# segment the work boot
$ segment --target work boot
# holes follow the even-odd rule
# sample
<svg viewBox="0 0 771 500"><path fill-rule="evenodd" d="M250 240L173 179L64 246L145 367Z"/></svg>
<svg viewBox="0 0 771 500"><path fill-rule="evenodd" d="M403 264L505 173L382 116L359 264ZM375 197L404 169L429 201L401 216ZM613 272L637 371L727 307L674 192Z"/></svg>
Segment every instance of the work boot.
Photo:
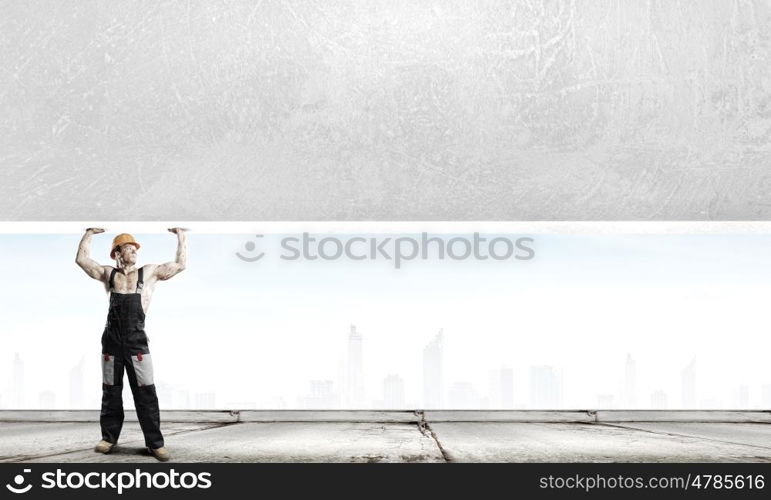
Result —
<svg viewBox="0 0 771 500"><path fill-rule="evenodd" d="M152 455L158 460L162 462L168 461L170 458L170 454L165 447L162 447L157 449L148 448Z"/></svg>
<svg viewBox="0 0 771 500"><path fill-rule="evenodd" d="M111 443L104 440L101 440L96 446L94 450L96 452L107 454L111 451L115 443Z"/></svg>

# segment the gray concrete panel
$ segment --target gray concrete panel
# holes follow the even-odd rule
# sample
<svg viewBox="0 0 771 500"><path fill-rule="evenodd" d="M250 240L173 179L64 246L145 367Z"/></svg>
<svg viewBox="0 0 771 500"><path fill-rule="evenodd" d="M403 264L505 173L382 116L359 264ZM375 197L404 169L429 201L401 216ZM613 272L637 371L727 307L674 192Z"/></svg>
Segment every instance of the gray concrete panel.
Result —
<svg viewBox="0 0 771 500"><path fill-rule="evenodd" d="M0 423L0 462L39 461L43 462L68 460L61 454L76 454L93 453L93 448L101 439L99 423L77 423L61 422L53 423L31 422ZM138 424L133 422L124 424L119 443L132 443L138 447L144 446L144 441ZM211 424L192 424L163 424L162 429L167 439L175 440L177 434L210 427Z"/></svg>
<svg viewBox="0 0 771 500"><path fill-rule="evenodd" d="M746 422L771 423L771 411L721 410L595 410L596 422L720 422Z"/></svg>
<svg viewBox="0 0 771 500"><path fill-rule="evenodd" d="M754 461L771 462L771 449L740 444L724 443L684 436L665 435L598 424L526 423L457 423L441 422L430 425L446 455L451 461L464 462L733 462Z"/></svg>
<svg viewBox="0 0 771 500"><path fill-rule="evenodd" d="M754 423L697 423L675 422L629 422L615 425L626 428L642 430L664 435L686 436L729 443L744 444L764 448L771 449L771 425Z"/></svg>
<svg viewBox="0 0 771 500"><path fill-rule="evenodd" d="M492 422L498 421L503 422L537 422L590 423L595 421L594 411L588 410L567 411L555 410L430 410L425 410L424 415L425 420L429 422Z"/></svg>
<svg viewBox="0 0 771 500"><path fill-rule="evenodd" d="M588 0L541 2L429 2L375 0L187 2L121 2L35 0L5 4L0 22L0 173L0 215L5 220L579 220L617 219L692 220L769 219L771 212L771 48L771 7L768 2L693 0L673 2L619 2Z"/></svg>
<svg viewBox="0 0 771 500"><path fill-rule="evenodd" d="M204 431L175 436L167 440L166 446L172 454L172 461L184 462L443 462L441 453L432 438L421 433L417 425L406 424L346 423L297 423L248 423L229 425ZM106 456L87 450L55 456L55 462L155 462L154 458L144 453L142 441L124 444Z"/></svg>
<svg viewBox="0 0 771 500"><path fill-rule="evenodd" d="M414 411L401 411L335 410L243 410L238 412L238 422L361 422L418 423L422 418Z"/></svg>
<svg viewBox="0 0 771 500"><path fill-rule="evenodd" d="M550 418L570 416L571 412L531 412L543 422L501 421L501 417L524 418L527 412L440 412L437 420L429 420L433 412L341 412L250 411L243 417L264 420L248 422L162 422L162 428L174 461L185 462L607 462L771 462L771 428L770 424L737 421L715 422L656 421L586 423L579 421L555 421ZM119 444L110 456L98 455L91 450L99 438L98 422L0 421L0 461L75 462L153 462L153 458L146 453L142 436L136 422L127 422ZM187 418L223 412L179 412ZM295 421L277 421L280 415Z"/></svg>

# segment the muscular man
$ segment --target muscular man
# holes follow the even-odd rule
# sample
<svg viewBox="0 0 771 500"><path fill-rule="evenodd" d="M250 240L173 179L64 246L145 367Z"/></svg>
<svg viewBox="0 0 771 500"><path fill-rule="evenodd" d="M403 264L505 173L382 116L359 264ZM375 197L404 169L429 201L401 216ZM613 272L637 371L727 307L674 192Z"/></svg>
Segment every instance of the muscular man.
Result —
<svg viewBox="0 0 771 500"><path fill-rule="evenodd" d="M127 374L139 421L148 450L160 461L166 461L171 457L164 446L164 440L160 428L160 412L153 377L152 362L144 329L144 322L155 285L159 281L167 280L186 268L186 245L185 228L172 228L168 230L177 235L178 243L175 261L159 265L149 264L136 268L137 252L140 246L131 235L124 233L114 237L110 255L116 262L116 266L102 265L91 259L89 255L91 236L106 231L101 228L88 228L79 245L76 262L91 278L101 281L110 293L110 300L107 321L102 337L102 402L100 420L102 439L94 450L101 453L109 453L118 441L124 418L122 395L124 369Z"/></svg>

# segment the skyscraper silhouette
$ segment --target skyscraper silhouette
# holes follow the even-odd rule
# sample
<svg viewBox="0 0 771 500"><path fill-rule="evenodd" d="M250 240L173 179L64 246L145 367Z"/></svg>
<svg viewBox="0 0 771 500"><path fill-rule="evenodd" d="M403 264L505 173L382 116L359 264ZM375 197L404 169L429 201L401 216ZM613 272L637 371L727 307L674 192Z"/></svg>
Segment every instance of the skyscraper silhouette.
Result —
<svg viewBox="0 0 771 500"><path fill-rule="evenodd" d="M656 409L667 409L668 407L667 394L662 390L655 390L651 395L651 408Z"/></svg>
<svg viewBox="0 0 771 500"><path fill-rule="evenodd" d="M191 398L189 390L178 386L158 381L157 384L157 390L160 400L165 402L164 406L169 409L190 409L194 402ZM196 409L202 409L199 407L192 407Z"/></svg>
<svg viewBox="0 0 771 500"><path fill-rule="evenodd" d="M731 392L731 405L732 409L748 409L750 405L749 402L749 387L746 385L740 385L740 386L733 388Z"/></svg>
<svg viewBox="0 0 771 500"><path fill-rule="evenodd" d="M216 396L214 392L203 392L199 393L194 393L194 408L199 409L212 409L216 408Z"/></svg>
<svg viewBox="0 0 771 500"><path fill-rule="evenodd" d="M425 346L423 356L423 404L424 408L429 409L441 408L443 404L443 366L444 362L443 357L443 331L441 328L434 339Z"/></svg>
<svg viewBox="0 0 771 500"><path fill-rule="evenodd" d="M683 370L681 374L682 403L684 408L697 408L696 377L696 360L695 356Z"/></svg>
<svg viewBox="0 0 771 500"><path fill-rule="evenodd" d="M49 390L44 390L39 395L39 409L56 409L56 396L54 392Z"/></svg>
<svg viewBox="0 0 771 500"><path fill-rule="evenodd" d="M771 409L771 384L764 384L761 388L761 403L763 408L768 410Z"/></svg>
<svg viewBox="0 0 771 500"><path fill-rule="evenodd" d="M403 380L398 374L390 374L383 380L383 393L384 409L401 409L405 407L405 389Z"/></svg>
<svg viewBox="0 0 771 500"><path fill-rule="evenodd" d="M502 409L510 409L514 407L514 383L513 370L507 366L491 371L490 382L490 394L492 407Z"/></svg>
<svg viewBox="0 0 771 500"><path fill-rule="evenodd" d="M597 396L597 405L598 409L611 409L615 408L615 397L611 394L602 394Z"/></svg>
<svg viewBox="0 0 771 500"><path fill-rule="evenodd" d="M340 397L334 390L334 385L332 380L310 380L310 394L300 397L298 401L300 407L306 409L332 409L339 408Z"/></svg>
<svg viewBox="0 0 771 500"><path fill-rule="evenodd" d="M530 397L532 407L536 409L554 409L562 407L562 376L553 367L544 365L530 367Z"/></svg>
<svg viewBox="0 0 771 500"><path fill-rule="evenodd" d="M361 334L357 331L355 326L351 324L348 342L348 356L347 360L348 366L347 370L346 397L346 402L350 408L355 409L363 408L365 399L364 375L363 364L363 339Z"/></svg>
<svg viewBox="0 0 771 500"><path fill-rule="evenodd" d="M625 364L624 387L624 403L626 409L637 408L637 376L636 363L632 357L628 352L627 355Z"/></svg>
<svg viewBox="0 0 771 500"><path fill-rule="evenodd" d="M480 407L481 398L470 382L455 382L450 388L448 392L449 407L453 409L472 409Z"/></svg>
<svg viewBox="0 0 771 500"><path fill-rule="evenodd" d="M12 403L14 408L21 409L26 407L25 396L26 392L24 382L24 362L18 353L15 353L13 365L13 377L12 396L13 394Z"/></svg>
<svg viewBox="0 0 771 500"><path fill-rule="evenodd" d="M74 409L84 408L84 371L85 361L82 356L80 360L70 371L69 377L70 387L70 407Z"/></svg>

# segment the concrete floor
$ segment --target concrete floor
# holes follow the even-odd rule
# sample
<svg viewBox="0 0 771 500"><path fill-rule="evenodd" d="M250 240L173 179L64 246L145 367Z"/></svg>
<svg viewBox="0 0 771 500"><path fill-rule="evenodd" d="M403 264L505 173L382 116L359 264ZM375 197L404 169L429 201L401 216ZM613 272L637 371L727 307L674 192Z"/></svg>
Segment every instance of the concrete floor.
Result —
<svg viewBox="0 0 771 500"><path fill-rule="evenodd" d="M382 412L278 412L210 413L180 412L166 418L162 426L173 462L771 462L771 416L766 412L716 416L706 413L672 416L667 414L645 415L637 419L605 417L599 422L595 412L566 412ZM92 448L99 439L99 424L87 415L69 419L83 421L44 421L39 414L34 418L0 413L0 462L155 462L144 450L141 433L136 422L126 422L119 446L108 456L93 453ZM68 418L56 413L56 420Z"/></svg>
<svg viewBox="0 0 771 500"><path fill-rule="evenodd" d="M620 426L601 424L527 423L474 422L470 423L437 423L431 425L450 461L465 462L771 462L771 424L702 423L660 423L645 430L638 429L634 424ZM733 440L735 426L742 426L739 439ZM724 440L713 439L717 436L730 436ZM754 443L746 444L749 436Z"/></svg>

